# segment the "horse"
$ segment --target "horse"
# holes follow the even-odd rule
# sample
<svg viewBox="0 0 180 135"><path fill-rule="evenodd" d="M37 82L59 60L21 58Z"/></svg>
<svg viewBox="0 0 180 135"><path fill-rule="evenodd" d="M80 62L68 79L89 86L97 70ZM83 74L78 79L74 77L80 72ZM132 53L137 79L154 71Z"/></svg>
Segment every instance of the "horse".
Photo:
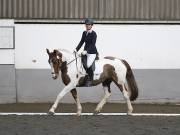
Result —
<svg viewBox="0 0 180 135"><path fill-rule="evenodd" d="M124 100L126 101L127 105L127 115L128 115L132 114L133 108L131 104L131 101L135 101L138 96L138 88L134 75L130 66L126 60L120 59L112 56L108 56L98 60L95 62L96 68L97 70L98 68L98 73L95 73L96 69L94 72L94 76L92 84L95 86L102 83L103 88L105 92L105 94L102 100L100 101L95 109L95 114L101 113L100 112L110 96L111 96L111 91L110 86L112 82L114 82L123 94ZM82 63L81 55L76 55L67 50L63 49L54 49L51 53L48 48L46 50L49 57L48 62L50 65L52 72L51 71L52 77L53 79L57 79L59 75L60 71L62 80L65 85L65 86L59 94L58 94L56 99L54 103L50 109L48 113L52 115L55 114L55 110L57 107L60 100L70 91L76 103L77 109L77 116L80 116L82 112L82 108L76 88L79 87L83 87L83 82L85 78L86 74L85 69L84 71L81 63Z"/></svg>

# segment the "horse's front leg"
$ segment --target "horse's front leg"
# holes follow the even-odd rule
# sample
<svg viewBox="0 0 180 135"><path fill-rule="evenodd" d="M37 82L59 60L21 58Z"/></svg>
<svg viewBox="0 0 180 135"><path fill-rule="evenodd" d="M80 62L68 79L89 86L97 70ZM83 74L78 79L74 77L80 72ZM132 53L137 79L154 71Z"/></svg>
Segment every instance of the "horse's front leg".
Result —
<svg viewBox="0 0 180 135"><path fill-rule="evenodd" d="M49 114L54 114L55 113L55 109L56 109L59 102L62 97L70 91L75 88L75 85L73 83L69 83L68 85L64 87L64 88L58 95L53 105L49 111Z"/></svg>
<svg viewBox="0 0 180 135"><path fill-rule="evenodd" d="M80 103L80 102L76 89L71 90L71 93L76 103L77 107L77 116L80 116L82 111L82 107Z"/></svg>

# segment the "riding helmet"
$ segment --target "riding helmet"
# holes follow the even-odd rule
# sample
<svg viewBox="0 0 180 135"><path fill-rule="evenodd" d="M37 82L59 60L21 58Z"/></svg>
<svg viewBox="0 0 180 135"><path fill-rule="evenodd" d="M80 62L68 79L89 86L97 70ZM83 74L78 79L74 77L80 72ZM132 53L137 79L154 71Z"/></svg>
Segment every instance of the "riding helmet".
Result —
<svg viewBox="0 0 180 135"><path fill-rule="evenodd" d="M88 25L93 25L94 23L94 21L90 18L86 18L84 21L85 24Z"/></svg>

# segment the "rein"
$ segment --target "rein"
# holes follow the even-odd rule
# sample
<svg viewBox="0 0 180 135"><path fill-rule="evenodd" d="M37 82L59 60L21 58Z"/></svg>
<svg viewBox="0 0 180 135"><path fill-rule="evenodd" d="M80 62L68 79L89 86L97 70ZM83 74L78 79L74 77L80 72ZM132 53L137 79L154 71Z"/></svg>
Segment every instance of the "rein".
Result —
<svg viewBox="0 0 180 135"><path fill-rule="evenodd" d="M77 59L82 56L78 56L78 58L75 52L75 59L71 60L68 64L67 62L68 61L63 62L61 66L60 67L61 70L65 68L63 63L67 63L66 65L68 65L75 61L76 59L76 69L77 67Z"/></svg>

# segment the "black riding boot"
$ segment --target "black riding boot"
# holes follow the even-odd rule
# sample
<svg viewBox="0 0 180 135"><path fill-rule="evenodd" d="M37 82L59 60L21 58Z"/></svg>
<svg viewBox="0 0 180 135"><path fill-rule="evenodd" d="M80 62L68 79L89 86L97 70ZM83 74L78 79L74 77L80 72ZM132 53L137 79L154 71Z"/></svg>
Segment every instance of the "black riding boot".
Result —
<svg viewBox="0 0 180 135"><path fill-rule="evenodd" d="M86 86L90 87L91 85L92 87L93 77L94 76L93 71L91 67L87 69L88 77L86 81Z"/></svg>

